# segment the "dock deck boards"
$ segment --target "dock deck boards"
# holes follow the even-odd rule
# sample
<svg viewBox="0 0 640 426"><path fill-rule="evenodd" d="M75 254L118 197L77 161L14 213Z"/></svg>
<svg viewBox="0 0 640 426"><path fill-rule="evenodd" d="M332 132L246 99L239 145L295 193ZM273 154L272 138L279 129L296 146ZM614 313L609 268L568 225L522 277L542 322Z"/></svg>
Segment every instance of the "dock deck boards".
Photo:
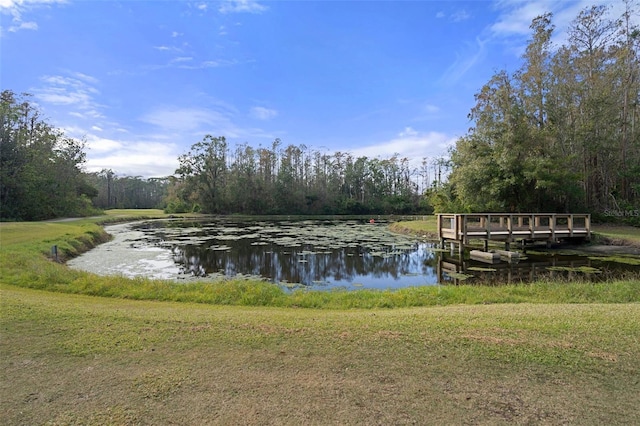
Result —
<svg viewBox="0 0 640 426"><path fill-rule="evenodd" d="M508 243L520 240L525 241L547 241L554 242L561 239L574 238L582 238L589 241L591 236L590 214L582 214L520 213L516 214L504 213L479 213L477 214L438 214L438 236L443 244L448 240L459 243L461 246L468 245L470 240L500 241Z"/></svg>

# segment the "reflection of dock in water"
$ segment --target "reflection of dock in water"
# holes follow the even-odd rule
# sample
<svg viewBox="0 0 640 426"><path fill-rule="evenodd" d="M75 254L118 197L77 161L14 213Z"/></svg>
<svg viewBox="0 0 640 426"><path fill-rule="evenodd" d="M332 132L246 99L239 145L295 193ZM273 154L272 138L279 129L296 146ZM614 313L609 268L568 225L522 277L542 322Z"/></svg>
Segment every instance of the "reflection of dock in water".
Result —
<svg viewBox="0 0 640 426"><path fill-rule="evenodd" d="M442 252L438 253L437 272L438 284L451 284L455 285L479 281L488 284L531 282L543 276L552 276L558 272L547 269L553 267L579 268L591 265L591 260L585 257L566 259L559 259L554 256L545 257L545 261L533 260L522 260L518 262L508 262L502 261L494 263L489 263L470 259L466 259L462 256L452 256ZM462 279L463 275L472 277Z"/></svg>

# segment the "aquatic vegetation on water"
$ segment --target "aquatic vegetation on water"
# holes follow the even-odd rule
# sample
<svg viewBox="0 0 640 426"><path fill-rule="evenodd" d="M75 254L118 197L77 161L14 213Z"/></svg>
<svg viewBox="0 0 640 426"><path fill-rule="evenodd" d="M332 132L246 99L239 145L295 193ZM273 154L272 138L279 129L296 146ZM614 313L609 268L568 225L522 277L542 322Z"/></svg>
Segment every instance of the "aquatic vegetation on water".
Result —
<svg viewBox="0 0 640 426"><path fill-rule="evenodd" d="M498 270L494 268L478 267L469 267L466 269L470 271L485 272L495 272Z"/></svg>
<svg viewBox="0 0 640 426"><path fill-rule="evenodd" d="M587 274L598 274L602 273L602 270L593 267L583 266L577 267L555 266L551 266L546 268L547 270L554 271L579 272Z"/></svg>
<svg viewBox="0 0 640 426"><path fill-rule="evenodd" d="M614 256L600 257L590 256L589 259L594 260L605 262L613 262L626 264L631 265L640 265L640 257L622 256Z"/></svg>
<svg viewBox="0 0 640 426"><path fill-rule="evenodd" d="M451 278L461 280L465 280L473 277L473 275L456 272L447 272L446 274Z"/></svg>
<svg viewBox="0 0 640 426"><path fill-rule="evenodd" d="M516 262L485 265L469 260L467 254L461 258L439 248L436 243L423 241L419 238L390 232L387 223L381 221L371 224L366 221L336 219L326 220L260 220L232 218L209 218L200 222L147 222L129 226L128 233L123 239L126 249L136 247L145 265L127 268L146 277L151 265L156 269L167 263L167 272L176 274L175 279L184 282L197 279L207 281L230 279L239 274L261 277L275 284L291 282L306 288L326 289L363 287L367 289L391 289L438 284L450 284L452 279L472 284L494 284L528 281L546 276L553 270L564 274L567 279L609 280L640 263L640 259L629 257L594 257L567 255L558 251L528 251L528 258L523 256ZM113 263L122 270L124 261L137 259L124 252ZM92 264L104 264L110 253L102 254ZM611 263L614 260L618 261L614 272ZM551 266L548 270L539 264Z"/></svg>

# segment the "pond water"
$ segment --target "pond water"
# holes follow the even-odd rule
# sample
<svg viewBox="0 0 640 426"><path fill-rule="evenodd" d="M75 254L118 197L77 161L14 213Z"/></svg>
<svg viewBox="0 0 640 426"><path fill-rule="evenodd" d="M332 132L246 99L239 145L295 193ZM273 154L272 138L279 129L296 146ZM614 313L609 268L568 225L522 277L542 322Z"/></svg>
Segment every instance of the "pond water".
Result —
<svg viewBox="0 0 640 426"><path fill-rule="evenodd" d="M370 288L381 289L442 284L525 282L547 275L578 276L598 280L609 279L625 271L640 268L634 265L608 261L604 258L575 254L537 253L529 254L518 262L500 262L489 265L440 250L435 243L391 233L387 221L351 220L247 220L226 218L200 221L152 221L108 227L107 231L115 235L113 240L69 262L69 266L102 274L119 274L131 277L140 276L164 279L191 280L243 277L264 279L291 288Z"/></svg>
<svg viewBox="0 0 640 426"><path fill-rule="evenodd" d="M175 262L186 276L231 277L240 275L250 278L260 277L290 287L300 286L324 288L332 287L373 288L403 287L438 283L434 268L435 254L433 244L391 233L387 228L388 222L382 221L371 223L367 220L313 220L247 221L227 219L220 219L213 222L150 222L138 225L135 229L145 231L147 244L169 249Z"/></svg>

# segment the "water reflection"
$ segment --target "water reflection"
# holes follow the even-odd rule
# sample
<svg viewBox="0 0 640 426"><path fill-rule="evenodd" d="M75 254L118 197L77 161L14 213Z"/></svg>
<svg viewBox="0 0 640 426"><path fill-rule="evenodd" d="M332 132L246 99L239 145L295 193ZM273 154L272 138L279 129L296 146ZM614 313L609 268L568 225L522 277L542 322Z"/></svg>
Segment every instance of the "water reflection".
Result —
<svg viewBox="0 0 640 426"><path fill-rule="evenodd" d="M174 261L181 266L183 273L198 276L223 275L230 278L239 275L258 276L277 283L285 283L316 287L341 287L394 288L410 286L435 284L435 254L430 243L420 242L388 232L385 223L372 224L352 221L339 223L329 221L277 222L244 223L225 220L223 225L203 224L199 227L192 223L181 228L175 224L168 228L158 228L158 224L145 224L150 240L159 245L170 246Z"/></svg>
<svg viewBox="0 0 640 426"><path fill-rule="evenodd" d="M583 278L595 281L610 277L609 273L602 274L606 271L610 272L611 266L605 268L602 262L592 260L585 256L557 255L550 254L544 255L530 255L524 260L508 262L503 260L493 263L487 263L441 252L438 258L438 284L458 284L465 283L469 284L479 282L486 284L524 283L547 278L556 278L560 277L564 279Z"/></svg>
<svg viewBox="0 0 640 426"><path fill-rule="evenodd" d="M188 272L196 276L203 276L218 273L230 277L240 274L259 276L280 283L297 283L309 286L361 286L381 288L431 284L435 283L433 271L434 253L429 250L430 244L417 244L411 249L403 253L396 253L385 256L375 256L361 247L355 247L336 250L317 252L313 245L304 245L300 248L284 249L275 245L265 246L262 251L248 251L245 243L235 243L230 250L220 251L204 249L200 246L189 245L172 248L174 260Z"/></svg>
<svg viewBox="0 0 640 426"><path fill-rule="evenodd" d="M534 254L519 262L487 264L438 250L435 244L391 233L384 222L371 223L367 220L302 220L270 221L241 220L224 218L212 221L192 222L175 221L165 222L150 222L137 226L145 235L145 243L169 249L175 263L180 267L182 275L200 277L260 277L280 284L318 288L346 287L351 288L395 288L441 284L479 283L488 284L527 282L550 276L588 276L596 281L609 278L621 265L614 265L580 256ZM596 268L598 273L585 273L585 269Z"/></svg>

